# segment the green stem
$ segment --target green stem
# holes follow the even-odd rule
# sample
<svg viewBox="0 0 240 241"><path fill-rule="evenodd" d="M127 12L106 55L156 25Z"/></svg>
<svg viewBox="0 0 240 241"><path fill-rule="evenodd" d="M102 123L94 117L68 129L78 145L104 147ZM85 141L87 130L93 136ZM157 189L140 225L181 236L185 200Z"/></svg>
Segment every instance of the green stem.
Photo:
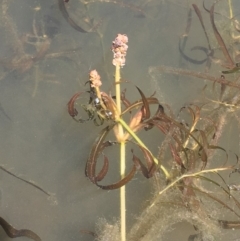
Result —
<svg viewBox="0 0 240 241"><path fill-rule="evenodd" d="M121 241L126 241L126 189L125 185L120 188L120 204L121 228ZM124 178L125 174L125 145L125 141L120 143L120 172L121 178Z"/></svg>
<svg viewBox="0 0 240 241"><path fill-rule="evenodd" d="M121 241L126 241L126 194L125 185L120 188L120 206L121 226ZM121 113L121 91L119 81L120 83L120 66L116 64L115 73L115 80L116 102L118 113L119 116ZM125 165L126 167L125 158L125 141L121 141L120 144L120 172L121 178L124 178L125 174ZM118 124L118 132L120 137L124 137L124 132L123 128L121 124Z"/></svg>
<svg viewBox="0 0 240 241"><path fill-rule="evenodd" d="M228 0L229 10L230 19L234 18L233 17L232 3L232 0Z"/></svg>
<svg viewBox="0 0 240 241"><path fill-rule="evenodd" d="M116 94L115 92L116 96L116 102L119 113L121 113L121 97L120 82L120 66L118 65L116 65L115 72L115 83L116 87L115 85Z"/></svg>
<svg viewBox="0 0 240 241"><path fill-rule="evenodd" d="M152 153L141 140L131 129L123 119L120 118L117 120L126 130L135 140L138 144L150 152L153 158L154 162L158 165L159 165L159 163L157 159ZM167 179L171 178L170 177L170 175L166 169L163 165L160 165L160 167L164 173Z"/></svg>

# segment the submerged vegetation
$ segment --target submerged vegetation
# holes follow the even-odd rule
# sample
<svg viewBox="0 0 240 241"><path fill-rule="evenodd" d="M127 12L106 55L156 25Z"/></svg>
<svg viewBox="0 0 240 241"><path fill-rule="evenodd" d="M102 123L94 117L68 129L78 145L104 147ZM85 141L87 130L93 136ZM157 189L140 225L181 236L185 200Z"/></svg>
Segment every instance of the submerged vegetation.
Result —
<svg viewBox="0 0 240 241"><path fill-rule="evenodd" d="M82 124L80 128L88 122L93 122L96 135L85 164L85 174L89 181L104 192L119 189L120 203L120 217L112 223L103 219L97 220L96 231L82 230L81 233L92 235L95 241L139 241L170 240L171 232L178 223L188 223L192 228L187 235L188 241L206 241L219 240L226 235L231 241L239 239L237 232L240 227L240 186L238 181L240 173L239 153L233 151L221 141L230 130L231 123L234 119L240 128L239 106L240 102L240 41L240 24L234 13L231 0L228 0L229 16L225 16L217 7L223 0L213 2L205 1L187 6L187 23L184 34L179 38L178 47L180 57L179 66L175 67L163 65L149 67L149 78L167 79L169 75L177 76L179 82L184 82L185 78L203 83L201 93L191 102L184 105L176 114L171 105L160 99L156 91L149 96L141 87L141 83L136 85L122 77L123 68L131 67L131 61L126 62L128 47L128 37L131 44L131 35L118 34L112 42L111 49L113 56L112 64L115 68L114 79L110 86L102 79L110 76L103 41L103 37L100 28L105 20L93 18L88 11L92 4L110 4L130 10L139 18L149 18L144 8L154 0L141 1L139 6L126 1L104 0L79 0L83 7L81 20L71 14L71 0L57 0L56 4L66 24L71 30L83 35L96 33L100 41L105 76L102 78L96 68L90 71L88 80L85 84L81 83L82 89L74 94L67 103L67 112L77 124ZM17 28L8 11L8 0L1 0L2 19L10 34L14 49L12 58L0 60L3 70L0 77L1 81L10 73L17 73L18 77L32 70L34 77L34 86L30 93L32 99L36 97L39 85L42 62L48 59L56 59L74 54L78 51L77 47L65 51L51 52L51 42L59 30L51 28L52 36L43 24L37 25L37 18L39 9L35 9L32 31L21 38L18 37ZM126 209L126 201L131 199L131 193L125 192L129 184L139 173L153 185L154 191L146 201L145 206L132 225L128 226L128 213ZM0 224L10 238L25 237L38 241L42 239L30 229L16 229L0 216ZM197 20L200 25L206 45L197 44L189 49L192 30L192 23ZM30 185L50 197L51 195L32 181L28 181L0 165L0 169L17 179ZM112 181L112 166L119 166L120 163L119 179ZM110 149L118 150L114 154L114 161L108 153ZM218 15L225 21L220 24L216 19ZM141 183L137 178L134 184L141 187ZM138 94L133 101L132 90ZM196 66L205 67L201 72ZM149 135L155 136L149 143ZM59 84L56 80L48 82ZM52 22L59 24L53 17ZM202 58L195 57L197 52Z"/></svg>
<svg viewBox="0 0 240 241"><path fill-rule="evenodd" d="M174 116L168 105L164 107L154 95L147 98L141 89L136 86L141 98L131 104L125 95L126 89L120 93L120 86L124 81L120 77L120 67L124 66L128 40L127 36L119 34L112 44L112 50L114 55L113 64L116 68L115 77L115 95L110 95L99 90L102 83L96 70L91 71L89 80L90 88L87 92L90 97L88 104L78 103L88 115L88 120L93 120L96 125L105 125L94 143L86 164L85 175L98 187L108 190L120 188L121 202L121 214L120 223L115 225L101 224L101 229L96 236L96 240L158 240L162 238L167 229L175 223L185 220L191 223L196 231L195 235L190 235L188 240L218 240L217 236L221 229L240 229L240 202L233 192L239 190L235 185L228 182L224 176L240 172L240 168L237 154L229 156L228 150L218 144L227 121L227 113L230 108L240 122L237 112L239 100L239 63L234 60L239 55L234 51L240 42L225 43L215 23L215 18L217 2L213 3L209 9L203 1L203 9L208 13L214 36L218 46L213 48L204 23L201 11L197 5L193 4L189 10L186 31L179 41L179 51L183 59L192 64L199 65L206 64L206 72L196 72L189 70L165 66L150 67L149 72L163 72L177 75L188 76L212 82L213 92L218 94L218 100L211 100L207 93L208 84L203 88L204 97L202 103L191 103L181 108L178 116ZM153 177L158 184L153 199L149 201L149 205L143 212L128 233L126 233L124 208L125 190L124 186L133 178L136 171L140 171L147 179ZM207 41L207 47L201 46L192 47L191 51L201 51L207 56L201 60L195 59L184 53L190 30L193 10L198 18ZM120 172L122 179L116 183L108 185L99 184L108 173L109 159L104 153L104 149L118 144L120 148L119 158L121 165ZM137 132L150 130L156 128L161 135L165 135L165 141L157 144L153 143L148 148L139 137ZM141 151L143 157L137 157L134 153L134 149L131 149L133 167L129 173L125 175L125 146L134 143ZM79 116L75 106L82 92L77 92L68 103L68 113L78 122L86 122ZM220 75L210 75L211 67L214 63L218 63L223 69ZM237 27L238 21L230 15L231 34L240 32ZM96 170L97 162L102 153L104 161L103 166L99 171ZM234 215L234 219L225 219L221 209L228 211ZM159 151L157 155L151 152L152 145L159 145ZM115 141L106 140L110 131L114 131ZM165 168L166 162L164 152L171 154L167 166L171 168ZM125 114L130 114L130 121L128 125L124 119ZM155 114L151 115L150 106L156 106ZM223 54L223 59L216 56L219 52ZM229 5L232 13L231 4Z"/></svg>

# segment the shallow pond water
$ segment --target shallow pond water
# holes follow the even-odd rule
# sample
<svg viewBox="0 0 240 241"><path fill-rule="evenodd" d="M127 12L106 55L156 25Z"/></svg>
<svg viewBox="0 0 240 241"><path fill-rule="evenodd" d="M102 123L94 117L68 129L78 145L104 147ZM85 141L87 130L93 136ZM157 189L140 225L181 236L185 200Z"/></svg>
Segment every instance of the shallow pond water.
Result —
<svg viewBox="0 0 240 241"><path fill-rule="evenodd" d="M151 67L164 65L195 69L197 71L204 71L204 66L195 66L187 62L179 63L180 56L178 46L179 37L183 34L186 26L188 10L191 3L202 4L202 1L161 0L121 1L84 1L71 1L64 3L69 14L79 26L92 31L88 33L77 32L62 14L58 0L41 1L37 0L0 0L0 126L0 166L20 177L34 183L46 191L47 195L40 190L0 170L0 204L1 216L17 228L26 228L35 232L44 240L58 241L93 240L93 236L81 232L81 230L95 231L95 225L101 217L112 223L119 218L119 190L107 191L99 189L86 178L84 173L85 165L92 145L101 127L97 127L91 122L81 124L76 122L68 115L67 104L72 95L81 90L87 90L88 73L90 69L97 69L102 76L103 88L107 91L111 89L114 72L112 61L111 44L118 33L126 33L130 39L126 65L122 70L122 77L131 83L126 95L132 100L139 99L138 92L131 86L136 85L149 97L155 91L161 102L170 105L174 113L183 106L199 98L202 89L207 82L201 81L194 81L190 78L184 79L169 75L163 75L156 71L151 71ZM127 227L131 226L152 195L154 188L153 180L148 180L138 174L127 186ZM196 45L206 44L203 32L196 16L194 16L193 28L194 33L188 44L199 41ZM119 166L118 159L114 151L111 155L110 170L106 182L115 182ZM183 227L190 233L178 239L170 234L171 240L185 240L195 230L187 224ZM239 135L233 136L233 146L227 148L238 153L239 145ZM4 231L0 230L0 240L9 240ZM240 10L236 1L232 1L237 15ZM154 140L149 134L145 141L151 144ZM182 229L181 223L173 227L178 230ZM17 240L30 240L23 237ZM224 9L222 14L229 14Z"/></svg>

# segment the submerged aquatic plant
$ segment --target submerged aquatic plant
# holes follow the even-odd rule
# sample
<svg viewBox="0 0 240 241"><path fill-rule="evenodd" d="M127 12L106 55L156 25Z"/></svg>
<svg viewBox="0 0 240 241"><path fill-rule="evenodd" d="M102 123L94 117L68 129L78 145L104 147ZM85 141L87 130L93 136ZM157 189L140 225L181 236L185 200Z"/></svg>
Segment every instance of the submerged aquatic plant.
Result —
<svg viewBox="0 0 240 241"><path fill-rule="evenodd" d="M17 23L9 13L9 10L14 3L14 1L2 0L0 6L1 16L0 14L1 22L4 26L3 33L2 35L6 37L6 42L9 42L11 47L13 50L12 56L0 58L0 64L3 71L0 76L0 80L7 78L10 74L14 72L18 74L18 78L25 77L25 74L29 72L34 74L30 81L34 80L34 85L31 94L32 98L36 97L40 82L55 84L59 85L61 83L56 81L56 77L52 74L47 74L45 70L42 70L46 60L58 59L61 57L66 57L70 55L73 55L78 48L65 50L61 49L56 52L51 51L53 39L58 31L59 31L57 27L51 27L46 24L47 19L52 17L45 15L45 20L41 19L41 6L34 8L34 17L32 21L32 28L30 32L23 33L20 37Z"/></svg>
<svg viewBox="0 0 240 241"><path fill-rule="evenodd" d="M35 241L41 241L41 239L37 234L30 230L26 229L19 229L19 230L15 228L11 225L4 219L1 216L0 219L0 224L4 230L7 235L11 238L26 237L27 237Z"/></svg>
<svg viewBox="0 0 240 241"><path fill-rule="evenodd" d="M8 236L8 237L13 238L23 237L27 237L35 241L41 241L41 239L37 234L32 231L28 229L17 229L10 224L1 216L0 217L0 225ZM33 182L24 179L11 172L2 166L0 164L0 169L10 175L17 179L26 183L32 186L43 193L49 197L51 197L51 194L46 191L42 188Z"/></svg>
<svg viewBox="0 0 240 241"><path fill-rule="evenodd" d="M73 96L68 103L68 111L74 120L81 123L92 119L96 125L102 125L106 119L109 123L100 133L94 144L87 162L85 173L94 184L103 189L114 189L119 188L132 179L137 168L141 170L145 177L150 177L157 164L165 174L167 178L170 178L169 174L165 168L161 165L157 159L143 142L136 134L137 131L144 129L150 129L150 125L154 126L156 124L151 121L156 120L159 115L164 113L163 108L155 97L146 97L142 91L137 87L136 87L141 97L142 98L131 104L126 98L124 92L121 93L120 86L121 82L120 75L120 67L125 66L125 59L127 48L127 36L125 35L118 34L117 38L113 41L112 48L114 56L113 59L113 64L116 68L115 78L116 96L114 97L100 90L102 83L99 75L96 70L92 70L89 75L89 84L90 90L86 92L89 93L89 101L87 105L81 103L81 106L88 116L87 120L77 116L78 112L74 104L83 92L79 92L73 95ZM130 173L120 181L114 184L104 186L97 183L106 176L108 169L108 158L104 155L104 165L100 173L96 175L96 163L100 153L102 153L105 148L117 143L124 145L130 140L130 138L134 139L137 146L142 150L147 162L147 167L133 154L133 158L134 165ZM132 117L129 124L126 123L123 118L124 114L129 113L134 109L138 109L136 113ZM115 142L106 141L106 137L111 130L113 130L116 140ZM152 118L151 115L149 105L156 105L157 111ZM122 111L122 103L125 103L125 109ZM122 151L121 155L126 151Z"/></svg>
<svg viewBox="0 0 240 241"><path fill-rule="evenodd" d="M199 104L193 103L185 106L180 109L178 116L174 116L169 106L161 104L157 98L153 96L147 97L140 88L136 87L141 98L132 103L125 96L125 90L121 92L121 84L120 69L125 65L128 37L120 33L112 43L112 49L114 56L112 63L115 67L115 96L101 91L102 83L99 74L94 70L89 73L89 91L75 93L68 103L68 113L76 121L82 123L93 119L96 126L106 124L99 134L91 149L89 157L86 163L85 173L89 180L98 187L107 190L120 188L121 204L121 216L120 221L113 225L101 221L101 227L96 236L96 240L127 240L131 241L158 240L163 237L164 233L175 223L185 220L191 223L196 231L196 234L189 236L189 240L212 240L218 233L222 229L240 228L240 203L236 195L232 193L239 190L239 186L226 181L224 176L239 173L238 155L236 153L233 161L226 149L218 144L222 134L226 116L222 115L223 107L238 107L239 99L239 75L234 81L224 75L237 74L240 66L233 59L215 24L214 16L215 2L209 10L204 6L209 15L214 35L224 58L220 64L229 70L223 70L221 75L212 75L207 73L164 66L151 67L149 72L166 72L178 75L185 75L211 81L215 89L220 85L218 107L213 109L206 109L213 101L209 98L203 103ZM127 234L126 230L125 201L125 186L134 176L136 171L140 171L146 178L154 177L157 184L156 192L148 207L140 214L138 219ZM216 59L214 55L216 50L211 47L210 41L204 24L202 15L197 5L193 4L192 6L200 22L207 40L208 47L197 46L192 49L203 51L207 56L202 60L196 60L184 54L187 38L181 39L179 43L179 50L182 57L189 62L200 65L206 63L209 71L211 65ZM108 173L109 159L103 152L105 148L108 148L116 144L120 145L120 152L119 156L121 181L107 185L99 184ZM156 144L159 148L159 152L156 156L138 135L138 131L148 131L154 128L161 134L165 136L165 141ZM128 174L125 173L125 165L126 145L133 143L140 151L146 163L142 162L132 148L132 168ZM84 93L89 93L89 102L79 104L87 114L88 118L84 119L80 116L76 107L79 97ZM223 209L236 216L238 220L228 220L219 212L219 208ZM103 154L104 163L100 171L96 170L97 162L100 154ZM110 141L106 139L111 131L114 135L116 140ZM130 113L131 117L129 123L125 119L125 115ZM228 96L230 92L234 92L230 99L222 101ZM157 107L153 115L150 107ZM164 173L164 181L161 175L158 175L160 171ZM191 27L187 26L187 36ZM168 152L170 157L164 154ZM191 9L188 16L191 16Z"/></svg>
<svg viewBox="0 0 240 241"><path fill-rule="evenodd" d="M121 83L120 72L120 68L125 65L125 59L128 46L127 47L128 37L125 35L119 34L112 43L113 59L113 64L115 67L115 89L116 95L114 98L110 95L100 90L102 83L99 75L96 70L92 70L89 75L89 101L88 105L82 104L81 106L88 115L86 120L78 117L78 112L75 107L75 103L82 92L78 92L72 97L68 103L68 111L70 116L75 120L79 122L84 122L93 119L96 125L101 125L106 119L109 124L101 131L93 146L86 164L85 173L89 180L99 187L106 190L121 188L121 204L122 216L121 220L125 220L125 191L123 186L133 178L137 169L141 170L141 171L146 178L152 177L158 166L164 173L167 179L169 179L170 175L163 165L160 164L158 160L140 138L136 134L136 132L142 129L150 129L156 124L152 122L155 117L156 121L158 117L161 113L164 113L163 108L159 103L157 99L153 97L145 97L144 93L137 87L136 87L141 97L142 98L131 104L126 98L124 92L121 93L120 85ZM121 180L116 183L108 185L102 185L98 183L107 175L109 162L107 156L104 154L104 164L98 175L96 172L97 159L104 149L116 143L120 144L120 161L121 165L120 169ZM138 157L133 154L133 166L130 172L126 176L125 171L125 147L130 138L134 139L135 143L141 150L146 160L146 167ZM129 125L124 121L123 117L125 113L131 113L132 109L137 109L136 114L131 119ZM107 136L112 129L117 140L113 142L105 140ZM151 115L149 105L157 105L157 111L156 113L152 118ZM121 224L122 230L122 240L125 240L125 222ZM122 102L125 106L125 108L122 112Z"/></svg>

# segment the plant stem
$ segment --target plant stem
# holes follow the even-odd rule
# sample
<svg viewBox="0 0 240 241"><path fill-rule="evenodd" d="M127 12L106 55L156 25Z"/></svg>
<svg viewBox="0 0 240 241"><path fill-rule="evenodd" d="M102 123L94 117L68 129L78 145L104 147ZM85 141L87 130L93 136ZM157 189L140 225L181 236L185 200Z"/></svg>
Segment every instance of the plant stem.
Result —
<svg viewBox="0 0 240 241"><path fill-rule="evenodd" d="M212 169L202 170L198 172L186 174L184 174L169 184L167 187L160 191L153 201L149 208L149 209L153 207L156 203L159 196L165 192L176 184L183 179L189 177L196 177L202 174L207 173L217 173L221 171L224 171L234 169L233 166L229 166L225 167L215 168Z"/></svg>
<svg viewBox="0 0 240 241"><path fill-rule="evenodd" d="M153 158L154 162L158 165L159 165L159 163L156 157L154 157L154 156L151 152L141 140L131 129L123 119L120 118L117 120L126 130L135 140L138 144L150 152ZM170 177L170 175L163 165L160 165L160 167L164 173L167 179L171 178Z"/></svg>
<svg viewBox="0 0 240 241"><path fill-rule="evenodd" d="M229 10L230 19L234 18L233 17L232 3L232 0L228 0Z"/></svg>
<svg viewBox="0 0 240 241"><path fill-rule="evenodd" d="M126 194L125 185L120 188L120 201L121 225L121 241L126 241ZM121 178L124 178L125 174L125 141L120 143L120 172Z"/></svg>
<svg viewBox="0 0 240 241"><path fill-rule="evenodd" d="M120 202L121 230L121 241L126 241L126 194L125 185L120 188ZM119 115L121 114L121 99L120 80L120 65L117 64L115 70L115 85L116 103ZM121 178L124 178L125 174L125 142L124 140L120 142L120 172ZM123 128L121 124L118 124L118 133L121 140L124 135L124 133Z"/></svg>
<svg viewBox="0 0 240 241"><path fill-rule="evenodd" d="M234 18L232 4L232 0L228 0L229 12L229 16L230 20L234 20L235 22ZM234 30L233 21L231 21L231 35L233 39L239 38L237 37L239 36L236 36L233 30Z"/></svg>
<svg viewBox="0 0 240 241"><path fill-rule="evenodd" d="M116 96L116 102L119 113L121 113L121 98L120 83L120 66L118 65L116 65L115 72L115 86L116 94L115 92Z"/></svg>

